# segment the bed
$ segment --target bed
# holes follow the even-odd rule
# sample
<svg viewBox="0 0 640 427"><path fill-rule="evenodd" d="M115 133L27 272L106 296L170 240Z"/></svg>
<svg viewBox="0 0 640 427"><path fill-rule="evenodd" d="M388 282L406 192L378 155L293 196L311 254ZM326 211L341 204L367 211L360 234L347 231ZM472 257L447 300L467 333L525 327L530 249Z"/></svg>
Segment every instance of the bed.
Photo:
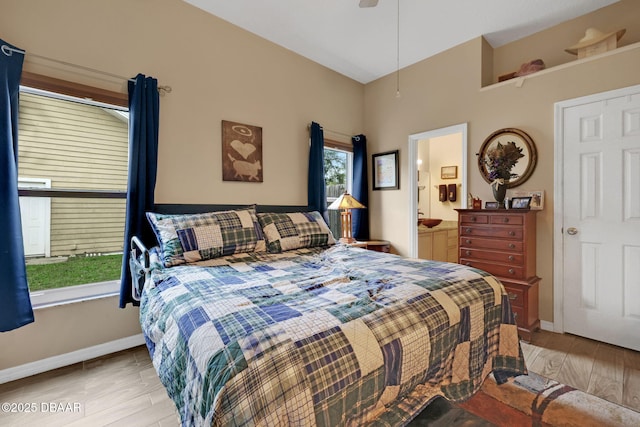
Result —
<svg viewBox="0 0 640 427"><path fill-rule="evenodd" d="M131 266L140 302L140 322L153 363L185 426L338 426L347 425L400 426L408 424L438 394L454 401L464 401L478 391L487 375L493 374L498 382L527 373L509 300L500 282L488 273L457 264L411 259L337 243L319 213L249 206L203 213L173 214L154 212L147 215L160 244L148 250L136 238L132 245Z"/></svg>

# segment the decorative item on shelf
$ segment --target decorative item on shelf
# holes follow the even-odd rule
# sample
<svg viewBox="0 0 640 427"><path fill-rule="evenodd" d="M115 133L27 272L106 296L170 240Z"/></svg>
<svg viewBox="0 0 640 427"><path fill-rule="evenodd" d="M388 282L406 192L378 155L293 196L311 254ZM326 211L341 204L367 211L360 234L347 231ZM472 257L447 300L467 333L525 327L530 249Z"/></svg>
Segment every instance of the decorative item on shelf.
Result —
<svg viewBox="0 0 640 427"><path fill-rule="evenodd" d="M442 202L446 202L447 200L447 186L444 184L442 184L438 186L439 190L439 201Z"/></svg>
<svg viewBox="0 0 640 427"><path fill-rule="evenodd" d="M520 158L525 157L522 153L522 148L517 147L514 141L509 141L504 144L499 142L487 151L487 158L485 161L489 170L489 177L493 180L491 184L495 200L499 203L500 207L504 209L504 199L506 195L507 185L512 176L517 178L517 174L511 172L513 168L517 163Z"/></svg>
<svg viewBox="0 0 640 427"><path fill-rule="evenodd" d="M457 184L448 184L447 189L448 187L448 200L451 202L455 202L457 199Z"/></svg>
<svg viewBox="0 0 640 427"><path fill-rule="evenodd" d="M352 243L356 240L352 236L352 228L351 209L362 209L366 207L347 192L345 192L334 201L328 208L334 210L341 210L341 235L340 241L344 243Z"/></svg>
<svg viewBox="0 0 640 427"><path fill-rule="evenodd" d="M475 209L482 209L482 200L479 198L473 198L472 208Z"/></svg>
<svg viewBox="0 0 640 427"><path fill-rule="evenodd" d="M499 207L499 203L497 202L485 202L485 209L498 209Z"/></svg>
<svg viewBox="0 0 640 427"><path fill-rule="evenodd" d="M517 77L519 77L531 74L541 70L545 69L546 65L542 59L536 59L526 63L523 63L518 71L499 76L498 77L499 82L505 81Z"/></svg>
<svg viewBox="0 0 640 427"><path fill-rule="evenodd" d="M514 191L510 192L511 197L531 197L530 210L544 210L544 190L535 190L529 191L523 190L521 191Z"/></svg>
<svg viewBox="0 0 640 427"><path fill-rule="evenodd" d="M529 209L530 207L531 198L532 197L529 196L525 197L512 197L510 201L510 205L509 208L512 209Z"/></svg>
<svg viewBox="0 0 640 427"><path fill-rule="evenodd" d="M522 184L532 173L537 160L537 153L532 139L523 131L513 128L505 128L492 133L484 142L478 154L478 165L483 178L491 185L495 200L500 203L500 207L504 208L504 199L506 195L506 189Z"/></svg>
<svg viewBox="0 0 640 427"><path fill-rule="evenodd" d="M579 59L606 52L617 48L617 43L627 30L623 29L613 32L605 33L595 28L588 28L585 32L585 36L576 44L564 50L570 54L577 55L578 59Z"/></svg>

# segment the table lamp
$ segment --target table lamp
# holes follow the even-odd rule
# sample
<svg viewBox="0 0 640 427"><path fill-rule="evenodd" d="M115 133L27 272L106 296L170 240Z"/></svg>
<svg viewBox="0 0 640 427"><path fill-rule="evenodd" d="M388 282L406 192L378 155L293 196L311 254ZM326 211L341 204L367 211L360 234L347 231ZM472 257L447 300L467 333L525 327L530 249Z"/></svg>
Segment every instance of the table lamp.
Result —
<svg viewBox="0 0 640 427"><path fill-rule="evenodd" d="M341 235L340 242L347 243L352 243L356 241L352 236L352 226L351 209L361 209L367 208L347 192L346 192L339 197L327 208L334 210L341 209Z"/></svg>

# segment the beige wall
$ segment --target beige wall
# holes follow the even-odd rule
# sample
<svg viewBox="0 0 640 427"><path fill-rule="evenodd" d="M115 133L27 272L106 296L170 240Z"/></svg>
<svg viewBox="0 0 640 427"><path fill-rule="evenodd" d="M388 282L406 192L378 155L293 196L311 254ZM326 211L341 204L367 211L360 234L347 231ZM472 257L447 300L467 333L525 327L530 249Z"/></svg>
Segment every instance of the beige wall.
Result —
<svg viewBox="0 0 640 427"><path fill-rule="evenodd" d="M307 204L308 125L312 120L322 124L325 130L357 135L363 131L363 85L201 11L180 0L116 0L102 1L70 0L3 0L0 18L1 38L31 53L127 77L141 73L158 78L159 84L172 86L172 92L160 97L159 159L156 201L171 203L223 203ZM119 310L117 298L38 310L34 324L0 336L0 370L140 333L136 309ZM263 127L263 183L222 182L221 166L221 119ZM123 92L126 82L26 55L24 70Z"/></svg>
<svg viewBox="0 0 640 427"><path fill-rule="evenodd" d="M558 63L575 61L575 57L562 52L583 36L586 27L595 26L604 31L628 29L620 45L631 45L640 41L640 22L632 17L640 16L640 1L624 0L586 16L492 51L482 38L470 41L401 71L401 98L395 98L395 75L389 75L367 85L365 89L365 128L369 144L369 153L400 149L401 169L401 182L407 182L407 152L409 135L465 122L469 124L468 138L469 150L467 156L469 183L469 191L485 200L493 200L490 187L481 177L476 165L476 155L484 139L495 130L513 126L526 131L534 140L538 153L538 163L532 177L517 190L542 190L546 192L545 209L538 214L537 252L538 274L542 279L540 290L540 315L542 320L553 321L553 282L554 134L554 103L560 101L640 83L640 45L635 49L622 49L616 53L564 65ZM409 254L408 213L409 187L405 185L398 191L372 192L369 201L373 236L389 240L400 254ZM483 82L498 81L494 76L517 70L521 63L540 57L558 66L544 71L525 80L520 88L515 80L481 88Z"/></svg>
<svg viewBox="0 0 640 427"><path fill-rule="evenodd" d="M461 132L429 139L427 143L429 147L429 159L431 179L431 183L428 189L430 196L430 206L431 217L446 220L457 220L457 213L454 209L460 208L462 199L460 194L457 195L456 201L452 202L448 199L444 202L439 202L439 185L459 184L461 181L461 173L460 173L462 154L461 144L462 136ZM454 179L441 179L441 168L444 166L456 166L458 169L458 177ZM419 141L419 145L423 145L424 141ZM457 193L461 190L457 187Z"/></svg>
<svg viewBox="0 0 640 427"><path fill-rule="evenodd" d="M546 190L546 209L538 215L538 270L541 277L541 319L552 321L553 132L553 104L557 101L640 83L640 54L638 49L562 68L527 79L521 88L510 82L483 89L481 81L489 82L504 71L515 71L523 61L541 57L551 63L582 36L588 24L608 30L627 27L624 43L640 42L640 23L631 19L640 13L640 1L626 0L563 26L493 51L480 37L401 71L401 98L395 98L395 75L380 78L366 87L206 14L179 0L115 0L96 2L77 0L5 0L0 18L1 37L30 52L130 77L139 72L159 78L160 84L172 86L173 92L161 97L160 154L156 201L163 202L306 204L307 124L313 119L328 129L348 134L366 133L369 141L369 154L400 148L401 190L370 192L371 236L390 240L397 252L408 254L408 223L407 148L408 135L461 123L469 122L469 191L487 200L492 193L475 168L475 155L485 137L498 128L518 127L530 134L538 146L538 167L528 182L518 189ZM0 336L0 369L134 334L139 328L136 323L136 309L118 310L116 299L81 303L82 308L61 307L39 311L36 324ZM263 127L264 180L262 184L222 183L220 165L220 121L226 119ZM28 56L25 69L116 90L125 89L122 81L94 77ZM56 330L69 322L81 326L76 334ZM97 319L93 308L106 314ZM103 319L114 319L107 328Z"/></svg>

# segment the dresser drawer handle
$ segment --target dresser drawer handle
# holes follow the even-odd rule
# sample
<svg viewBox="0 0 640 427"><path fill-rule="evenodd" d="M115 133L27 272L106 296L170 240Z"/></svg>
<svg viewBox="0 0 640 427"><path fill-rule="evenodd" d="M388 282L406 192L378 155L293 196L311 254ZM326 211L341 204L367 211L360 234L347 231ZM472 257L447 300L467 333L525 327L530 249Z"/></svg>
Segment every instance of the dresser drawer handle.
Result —
<svg viewBox="0 0 640 427"><path fill-rule="evenodd" d="M508 223L509 222L509 218L507 217L506 216L503 220L504 223Z"/></svg>
<svg viewBox="0 0 640 427"><path fill-rule="evenodd" d="M466 253L467 256L470 256L471 255L471 251L469 250L467 250Z"/></svg>
<svg viewBox="0 0 640 427"><path fill-rule="evenodd" d="M509 236L515 236L516 232L515 234L515 231L509 231Z"/></svg>
<svg viewBox="0 0 640 427"><path fill-rule="evenodd" d="M469 262L467 262L463 265L467 266L471 266L471 263Z"/></svg>
<svg viewBox="0 0 640 427"><path fill-rule="evenodd" d="M509 273L513 275L514 273L515 275L515 270L512 268L511 267L508 271Z"/></svg>
<svg viewBox="0 0 640 427"><path fill-rule="evenodd" d="M472 233L472 229L471 228L467 228L466 227L465 232L470 234Z"/></svg>
<svg viewBox="0 0 640 427"><path fill-rule="evenodd" d="M512 301L517 299L518 295L513 293L508 293L508 299Z"/></svg>
<svg viewBox="0 0 640 427"><path fill-rule="evenodd" d="M471 239L466 239L466 244L471 244L472 243Z"/></svg>
<svg viewBox="0 0 640 427"><path fill-rule="evenodd" d="M508 258L509 261L514 261L515 259L516 258L512 255L511 254Z"/></svg>
<svg viewBox="0 0 640 427"><path fill-rule="evenodd" d="M513 243L511 243L507 246L511 249L513 249L517 246Z"/></svg>
<svg viewBox="0 0 640 427"><path fill-rule="evenodd" d="M474 216L470 218L472 219L471 220L472 222L476 222L477 220L478 219Z"/></svg>

